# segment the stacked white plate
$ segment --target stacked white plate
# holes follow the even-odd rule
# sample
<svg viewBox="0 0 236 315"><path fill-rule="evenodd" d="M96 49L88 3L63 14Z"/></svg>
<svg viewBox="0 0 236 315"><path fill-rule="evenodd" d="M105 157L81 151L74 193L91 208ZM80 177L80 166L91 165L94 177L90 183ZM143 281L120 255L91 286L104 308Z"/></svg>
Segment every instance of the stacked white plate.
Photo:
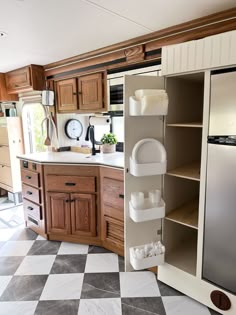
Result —
<svg viewBox="0 0 236 315"><path fill-rule="evenodd" d="M136 143L133 149L132 154L130 158L130 171L132 175L137 176L142 176L155 175L164 174L166 171L166 151L162 143L155 139L147 138L148 139L143 139Z"/></svg>

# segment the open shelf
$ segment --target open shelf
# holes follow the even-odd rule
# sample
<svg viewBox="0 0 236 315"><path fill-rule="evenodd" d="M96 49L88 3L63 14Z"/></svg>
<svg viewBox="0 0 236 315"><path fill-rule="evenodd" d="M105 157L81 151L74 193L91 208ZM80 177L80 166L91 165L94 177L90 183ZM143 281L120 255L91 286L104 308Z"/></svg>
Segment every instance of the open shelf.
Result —
<svg viewBox="0 0 236 315"><path fill-rule="evenodd" d="M188 123L170 123L166 125L169 127L180 127L195 128L202 128L203 126L201 122L190 122Z"/></svg>
<svg viewBox="0 0 236 315"><path fill-rule="evenodd" d="M184 178L197 181L200 181L200 163L196 162L194 163L193 163L176 168L172 170L167 171L167 173L165 174L169 175Z"/></svg>
<svg viewBox="0 0 236 315"><path fill-rule="evenodd" d="M166 254L166 262L184 271L193 275L196 275L196 271L197 251L197 244L196 239L197 238L194 237L187 239L174 248L173 248L168 252Z"/></svg>
<svg viewBox="0 0 236 315"><path fill-rule="evenodd" d="M190 227L196 229L198 229L198 208L199 204L198 199L196 199L177 208L171 211L166 217L167 220L170 220Z"/></svg>

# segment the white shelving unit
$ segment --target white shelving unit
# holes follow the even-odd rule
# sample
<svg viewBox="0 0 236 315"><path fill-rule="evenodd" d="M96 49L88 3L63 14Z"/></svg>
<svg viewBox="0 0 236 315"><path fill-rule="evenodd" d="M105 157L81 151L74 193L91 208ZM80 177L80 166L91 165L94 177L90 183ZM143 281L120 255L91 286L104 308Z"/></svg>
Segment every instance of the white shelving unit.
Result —
<svg viewBox="0 0 236 315"><path fill-rule="evenodd" d="M125 77L125 102L126 106L125 117L125 172L125 259L126 271L147 268L155 264L158 268L157 276L159 280L210 307L219 311L213 304L210 297L212 291L219 290L226 294L231 299L232 307L228 312L222 311L223 315L234 315L236 304L236 296L202 279L202 259L204 227L205 191L207 151L207 143L209 112L210 88L210 70L200 73L181 75L166 78L166 87L169 99L168 115L165 123L163 117L153 116L130 116L128 102L130 96L134 95L134 90L142 88L163 88L164 84L162 78L138 77ZM130 159L134 145L142 139L152 137L164 144L167 154L167 171L165 175L140 176L133 176L130 172ZM132 191L147 191L160 188L165 204L165 218L145 221L136 222L132 218L132 209L129 203ZM165 247L165 256L148 258L138 259L132 256L132 251L154 241L162 239Z"/></svg>

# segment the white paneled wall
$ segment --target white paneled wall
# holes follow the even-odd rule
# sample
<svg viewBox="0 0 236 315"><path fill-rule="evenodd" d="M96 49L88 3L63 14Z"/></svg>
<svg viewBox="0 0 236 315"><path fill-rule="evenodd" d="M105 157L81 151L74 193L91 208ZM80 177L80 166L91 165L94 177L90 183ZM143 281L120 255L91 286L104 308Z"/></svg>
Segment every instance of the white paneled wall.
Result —
<svg viewBox="0 0 236 315"><path fill-rule="evenodd" d="M77 119L82 123L83 127L83 133L80 139L80 141L84 141L86 133L87 128L89 123L89 116L87 115L85 115L69 113L70 114L57 114L57 121L58 133L59 143L60 147L73 146L77 145L80 143L78 141L69 139L66 135L64 130L66 129L64 128L66 123L69 119Z"/></svg>
<svg viewBox="0 0 236 315"><path fill-rule="evenodd" d="M166 46L162 48L162 75L167 75L181 73L185 72L196 71L213 68L235 65L236 63L236 31L231 31L229 32L223 33L197 40L174 45Z"/></svg>

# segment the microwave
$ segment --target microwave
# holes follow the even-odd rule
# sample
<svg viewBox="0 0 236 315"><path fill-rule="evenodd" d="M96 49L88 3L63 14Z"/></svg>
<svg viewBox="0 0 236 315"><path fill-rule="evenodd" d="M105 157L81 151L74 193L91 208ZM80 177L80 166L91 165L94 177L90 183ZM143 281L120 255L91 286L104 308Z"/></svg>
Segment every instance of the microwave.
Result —
<svg viewBox="0 0 236 315"><path fill-rule="evenodd" d="M107 75L108 106L110 112L119 111L123 111L124 105L124 76L127 75L138 75L155 76L159 76L161 68L160 64L155 66L151 66L143 68L131 70L109 74Z"/></svg>

